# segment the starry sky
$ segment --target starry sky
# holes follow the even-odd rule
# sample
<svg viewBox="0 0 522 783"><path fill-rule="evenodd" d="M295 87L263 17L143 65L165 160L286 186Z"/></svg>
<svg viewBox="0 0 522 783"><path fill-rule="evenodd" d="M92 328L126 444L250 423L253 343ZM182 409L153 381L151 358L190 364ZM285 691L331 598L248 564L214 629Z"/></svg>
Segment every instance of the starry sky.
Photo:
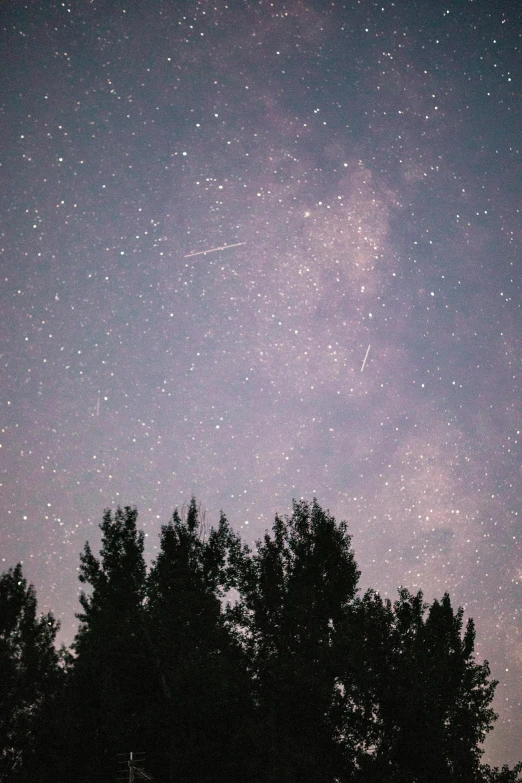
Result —
<svg viewBox="0 0 522 783"><path fill-rule="evenodd" d="M344 3L313 0L93 0L29 2L6 0L0 12L3 71L0 91L1 143L2 419L0 536L2 570L20 561L37 590L39 606L60 618L65 642L74 635L79 555L87 538L96 547L104 508L136 504L151 558L157 548L159 527L194 493L206 510L206 523L217 523L220 508L250 545L272 524L275 512L289 513L293 498L312 498L349 523L363 590L370 585L393 599L398 585L424 590L427 601L448 592L478 624L478 657L488 659L499 682L495 706L501 717L486 746L489 761L513 763L522 756L521 526L520 362L522 338L520 239L520 69L522 9L511 0L362 0Z"/></svg>

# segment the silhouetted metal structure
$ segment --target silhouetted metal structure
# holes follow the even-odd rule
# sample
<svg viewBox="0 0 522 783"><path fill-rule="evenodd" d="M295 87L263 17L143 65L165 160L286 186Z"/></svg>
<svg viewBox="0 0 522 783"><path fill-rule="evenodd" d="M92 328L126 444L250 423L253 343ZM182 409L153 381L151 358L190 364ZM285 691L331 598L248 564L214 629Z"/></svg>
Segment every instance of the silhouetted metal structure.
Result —
<svg viewBox="0 0 522 783"><path fill-rule="evenodd" d="M152 776L145 772L140 766L144 760L145 754L141 752L138 753L130 751L128 759L123 760L119 763L123 764L128 767L128 778L127 773L122 771L122 775L118 777L118 780L124 781L128 781L128 783L132 783L136 780L153 780Z"/></svg>

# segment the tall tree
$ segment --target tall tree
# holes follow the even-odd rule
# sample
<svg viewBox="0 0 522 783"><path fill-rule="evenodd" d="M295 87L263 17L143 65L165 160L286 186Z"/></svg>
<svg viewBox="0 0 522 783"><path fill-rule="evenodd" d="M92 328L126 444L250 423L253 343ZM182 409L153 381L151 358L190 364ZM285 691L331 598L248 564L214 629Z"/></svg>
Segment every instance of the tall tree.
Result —
<svg viewBox="0 0 522 783"><path fill-rule="evenodd" d="M271 534L267 533L251 557L244 556L239 572L241 600L232 613L243 628L262 721L265 758L263 773L266 780L305 781L330 781L341 772L341 758L338 732L336 660L337 650L337 633L348 605L354 598L359 574L354 559L345 522L338 523L314 501L312 505L302 501L294 504L292 517L276 517Z"/></svg>
<svg viewBox="0 0 522 783"><path fill-rule="evenodd" d="M101 524L102 544L99 558L95 557L87 542L81 556L80 581L91 589L88 593L82 593L80 600L83 612L78 615L80 626L73 646L75 654L70 682L70 699L72 706L69 724L70 732L70 759L76 764L75 774L80 777L83 769L86 777L91 773L106 774L116 765L116 754L141 749L153 667L144 629L144 608L146 569L143 553L144 533L137 530L137 511L129 506L114 512L106 511Z"/></svg>
<svg viewBox="0 0 522 783"><path fill-rule="evenodd" d="M357 604L354 613L359 623L359 656L361 664L356 673L357 691L366 707L369 720L364 730L371 744L366 747L367 754L360 758L361 780L377 783L383 781L437 783L443 780L449 783L476 783L481 780L480 747L495 718L491 705L496 683L491 681L488 663L476 664L473 653L475 634L473 622L469 620L464 633L462 608L454 614L448 594L428 607L419 591L415 596L402 588L394 605L371 592Z"/></svg>
<svg viewBox="0 0 522 783"><path fill-rule="evenodd" d="M19 774L31 763L39 721L46 707L47 702L53 698L60 680L60 657L54 646L55 637L59 627L51 613L37 617L37 603L34 588L25 581L20 563L0 576L0 780L8 780Z"/></svg>
<svg viewBox="0 0 522 783"><path fill-rule="evenodd" d="M393 648L391 641L394 624L393 610L389 601L384 601L374 590L369 590L362 598L358 597L347 607L338 631L337 684L339 724L338 735L344 750L345 772L346 779L353 777L357 780L375 783L380 779L376 773L380 747L383 743L384 726L381 706L383 695L389 688L389 680L392 672Z"/></svg>
<svg viewBox="0 0 522 783"><path fill-rule="evenodd" d="M155 747L152 757L154 772L158 778L188 781L240 780L250 778L246 763L249 757L247 728L252 711L251 692L240 648L225 625L222 609L222 600L231 583L230 553L240 545L222 514L217 528L207 532L194 497L186 514L181 516L175 511L170 523L162 528L160 552L150 572L147 591L147 618L156 669L153 732L148 741L150 747Z"/></svg>

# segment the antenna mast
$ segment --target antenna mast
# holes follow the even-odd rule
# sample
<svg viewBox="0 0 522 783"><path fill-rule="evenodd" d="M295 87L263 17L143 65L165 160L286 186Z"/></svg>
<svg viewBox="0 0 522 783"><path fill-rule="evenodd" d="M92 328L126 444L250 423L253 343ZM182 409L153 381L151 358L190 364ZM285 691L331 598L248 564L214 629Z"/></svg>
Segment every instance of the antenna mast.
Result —
<svg viewBox="0 0 522 783"><path fill-rule="evenodd" d="M144 753L137 753L130 751L127 763L129 771L128 778L121 777L118 779L122 781L127 779L129 783L135 783L136 780L147 780L151 781L154 779L148 774L138 765L144 762ZM124 761L119 763L125 763Z"/></svg>

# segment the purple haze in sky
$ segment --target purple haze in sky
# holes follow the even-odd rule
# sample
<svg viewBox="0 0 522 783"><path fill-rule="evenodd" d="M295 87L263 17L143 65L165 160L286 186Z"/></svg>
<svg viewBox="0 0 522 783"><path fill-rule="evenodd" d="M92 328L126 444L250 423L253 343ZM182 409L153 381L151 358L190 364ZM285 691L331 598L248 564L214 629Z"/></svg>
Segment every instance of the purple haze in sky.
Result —
<svg viewBox="0 0 522 783"><path fill-rule="evenodd" d="M207 524L217 523L220 508L250 545L295 498L313 498L349 525L362 582L393 599L398 585L424 590L427 601L448 592L476 620L478 658L487 658L500 682L494 704L501 717L486 746L488 760L513 763L522 756L521 525L521 413L520 108L522 8L510 0L377 2L131 1L59 2L4 2L0 18L3 42L1 179L2 339L2 570L23 560L24 574L36 585L40 610L52 609L62 622L62 638L71 641L77 610L79 554L87 538L97 548L103 508L136 504L152 558L161 524L194 493L207 511Z"/></svg>

